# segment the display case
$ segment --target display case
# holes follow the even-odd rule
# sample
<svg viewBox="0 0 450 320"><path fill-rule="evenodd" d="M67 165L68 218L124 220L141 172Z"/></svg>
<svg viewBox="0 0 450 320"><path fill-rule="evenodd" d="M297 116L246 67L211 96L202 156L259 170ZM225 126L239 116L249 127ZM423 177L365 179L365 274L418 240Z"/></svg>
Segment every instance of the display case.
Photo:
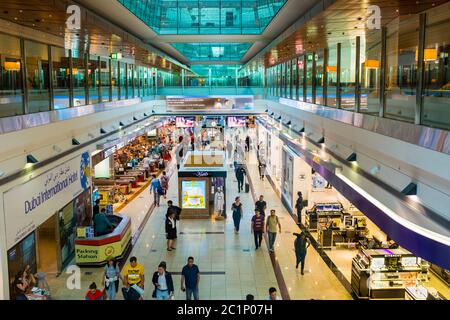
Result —
<svg viewBox="0 0 450 320"><path fill-rule="evenodd" d="M342 220L343 210L342 204L338 202L332 203L315 203L311 209L306 211L306 226L309 231L317 231L319 223L323 228L326 228L327 223L334 219L336 220L334 222L338 223Z"/></svg>
<svg viewBox="0 0 450 320"><path fill-rule="evenodd" d="M372 299L405 299L405 287L417 286L420 282L422 272L421 259L404 249L361 249L353 260L352 265L352 272L351 285L354 292L358 297L366 297Z"/></svg>

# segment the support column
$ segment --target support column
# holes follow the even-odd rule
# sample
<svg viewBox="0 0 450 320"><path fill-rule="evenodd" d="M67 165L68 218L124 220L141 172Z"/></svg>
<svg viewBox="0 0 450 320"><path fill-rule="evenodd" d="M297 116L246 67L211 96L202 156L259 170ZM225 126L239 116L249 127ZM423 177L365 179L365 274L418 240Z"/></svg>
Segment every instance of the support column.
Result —
<svg viewBox="0 0 450 320"><path fill-rule="evenodd" d="M312 55L313 55L312 68L312 103L315 104L316 104L316 52L313 52Z"/></svg>
<svg viewBox="0 0 450 320"><path fill-rule="evenodd" d="M419 15L420 20L419 25L419 38L418 59L418 63L416 91L415 121L415 124L422 124L423 104L424 79L425 71L424 73L425 65L424 59L425 41L426 14L423 13Z"/></svg>
<svg viewBox="0 0 450 320"><path fill-rule="evenodd" d="M21 74L22 78L23 98L23 111L24 115L29 113L29 109L28 102L29 101L28 96L27 75L26 58L26 54L24 40L23 38L20 39L21 55Z"/></svg>
<svg viewBox="0 0 450 320"><path fill-rule="evenodd" d="M356 36L356 43L355 72L355 112L360 112L361 100L360 79L360 55L361 51L360 42L360 36Z"/></svg>
<svg viewBox="0 0 450 320"><path fill-rule="evenodd" d="M54 95L53 76L54 78L53 69L53 62L51 46L49 45L47 45L48 57L48 65L49 71L48 69L49 77L49 96L50 110L54 110ZM40 75L37 76L40 78Z"/></svg>
<svg viewBox="0 0 450 320"><path fill-rule="evenodd" d="M386 27L382 27L381 32L381 51L380 74L380 86L379 109L379 117L383 117L385 116L386 106L386 75L387 45L387 31Z"/></svg>
<svg viewBox="0 0 450 320"><path fill-rule="evenodd" d="M324 48L323 65L323 86L322 91L323 105L326 106L327 104L328 75L328 66L329 54L329 50L328 48Z"/></svg>
<svg viewBox="0 0 450 320"><path fill-rule="evenodd" d="M70 108L74 107L74 94L73 75L73 67L72 50L70 49L68 50L69 56L69 106Z"/></svg>
<svg viewBox="0 0 450 320"><path fill-rule="evenodd" d="M303 101L306 102L307 102L307 55L306 53L302 56L303 60L303 70L302 74L303 80Z"/></svg>
<svg viewBox="0 0 450 320"><path fill-rule="evenodd" d="M337 108L341 108L341 78L341 43L338 43L337 46L337 62L336 81L336 106Z"/></svg>

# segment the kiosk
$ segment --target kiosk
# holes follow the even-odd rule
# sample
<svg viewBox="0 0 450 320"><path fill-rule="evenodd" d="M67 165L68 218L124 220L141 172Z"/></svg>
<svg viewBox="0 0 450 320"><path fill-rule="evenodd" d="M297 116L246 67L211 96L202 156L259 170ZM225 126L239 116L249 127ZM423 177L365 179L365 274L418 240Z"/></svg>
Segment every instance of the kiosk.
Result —
<svg viewBox="0 0 450 320"><path fill-rule="evenodd" d="M179 202L182 209L181 218L210 218L213 214L220 215L225 212L226 177L227 175L225 152L209 150L211 151L189 151L183 161L178 172L179 196ZM223 194L223 198L216 197L217 193Z"/></svg>
<svg viewBox="0 0 450 320"><path fill-rule="evenodd" d="M131 219L123 215L119 214L117 215L107 215L107 217L114 226L114 230L108 234L96 237L93 236L92 227L88 227L78 228L77 233L77 237L75 240L75 260L77 265L82 266L94 266L103 265L110 256L116 259L121 259L131 247Z"/></svg>

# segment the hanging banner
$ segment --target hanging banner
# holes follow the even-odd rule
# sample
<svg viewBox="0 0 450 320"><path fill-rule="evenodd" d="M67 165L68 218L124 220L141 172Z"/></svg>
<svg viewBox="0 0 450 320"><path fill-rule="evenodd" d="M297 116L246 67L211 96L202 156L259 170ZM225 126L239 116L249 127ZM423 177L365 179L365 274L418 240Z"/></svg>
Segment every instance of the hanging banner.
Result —
<svg viewBox="0 0 450 320"><path fill-rule="evenodd" d="M7 249L11 247L18 242L84 191L90 187L90 157L89 152L85 152L80 155L36 177L25 183L15 187L9 190L3 194L3 199L5 216Z"/></svg>

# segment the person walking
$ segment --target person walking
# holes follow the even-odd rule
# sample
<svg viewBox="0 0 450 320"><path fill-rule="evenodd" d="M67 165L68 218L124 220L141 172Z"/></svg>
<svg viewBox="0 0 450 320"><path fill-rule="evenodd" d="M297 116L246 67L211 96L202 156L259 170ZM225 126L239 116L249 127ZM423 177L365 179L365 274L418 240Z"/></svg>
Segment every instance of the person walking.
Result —
<svg viewBox="0 0 450 320"><path fill-rule="evenodd" d="M180 207L173 205L173 201L171 200L170 200L167 202L168 206L166 216L167 219L171 211L175 212L176 218L176 220L180 220L180 218L182 210Z"/></svg>
<svg viewBox="0 0 450 320"><path fill-rule="evenodd" d="M245 145L246 151L247 152L251 151L250 150L250 137L251 136L247 135L245 141L246 147Z"/></svg>
<svg viewBox="0 0 450 320"><path fill-rule="evenodd" d="M244 181L244 176L246 176L246 172L243 166L241 165L239 165L236 170L236 176L238 183L238 192L240 193L242 189L243 191Z"/></svg>
<svg viewBox="0 0 450 320"><path fill-rule="evenodd" d="M162 261L158 266L158 270L154 273L152 278L152 282L155 288L153 292L152 297L158 300L168 300L174 297L174 288L173 281L171 273L167 272L166 262Z"/></svg>
<svg viewBox="0 0 450 320"><path fill-rule="evenodd" d="M200 279L200 272L198 266L194 264L194 258L189 256L188 260L187 265L184 266L182 270L181 283L181 290L186 293L186 300L192 300L192 295L194 298L194 300L199 300L199 292L198 287Z"/></svg>
<svg viewBox="0 0 450 320"><path fill-rule="evenodd" d="M115 300L116 295L118 291L119 283L119 279L123 281L122 275L120 273L119 267L117 263L114 258L110 257L112 258L108 258L107 264L105 265L104 270L104 275L103 284L108 297L109 297L109 300Z"/></svg>
<svg viewBox="0 0 450 320"><path fill-rule="evenodd" d="M267 207L267 204L265 200L264 202L264 196L262 195L260 195L259 199L255 204L255 209L259 210L263 218L264 220L265 218L265 211Z"/></svg>
<svg viewBox="0 0 450 320"><path fill-rule="evenodd" d="M163 190L163 194L165 200L166 198L169 185L169 178L166 173L166 171L163 171L161 176L160 179L161 186Z"/></svg>
<svg viewBox="0 0 450 320"><path fill-rule="evenodd" d="M270 288L269 289L269 295L266 300L281 300L281 298L277 295L277 291L276 288L272 287Z"/></svg>
<svg viewBox="0 0 450 320"><path fill-rule="evenodd" d="M301 275L304 275L304 271L305 259L307 253L307 249L308 249L310 245L310 241L309 240L306 236L306 234L303 230L300 234L296 233L293 234L297 237L296 238L294 242L294 245L296 257L296 269L298 269L298 265L301 264Z"/></svg>
<svg viewBox="0 0 450 320"><path fill-rule="evenodd" d="M89 289L86 294L85 296L85 300L103 300L103 293L102 291L97 289L97 286L95 282L92 282L89 287Z"/></svg>
<svg viewBox="0 0 450 320"><path fill-rule="evenodd" d="M303 199L302 192L299 191L297 194L298 196L295 207L297 211L298 221L299 226L302 222L302 218L301 214L303 209Z"/></svg>
<svg viewBox="0 0 450 320"><path fill-rule="evenodd" d="M264 181L265 174L266 170L266 164L265 160L263 156L262 155L259 159L258 170L259 168L260 180L263 181Z"/></svg>
<svg viewBox="0 0 450 320"><path fill-rule="evenodd" d="M266 227L267 232L268 230L269 246L269 250L270 252L274 252L274 246L277 234L277 228L278 226L278 230L281 234L281 225L275 211L272 208L270 216L267 218Z"/></svg>
<svg viewBox="0 0 450 320"><path fill-rule="evenodd" d="M264 232L264 219L259 209L255 209L255 214L252 218L251 223L251 229L254 235L255 246L255 250L256 250L261 247L262 237L262 236Z"/></svg>
<svg viewBox="0 0 450 320"><path fill-rule="evenodd" d="M231 207L234 224L235 229L235 233L239 233L239 229L241 220L243 216L242 205L242 204L240 201L240 197L236 197L234 202Z"/></svg>
<svg viewBox="0 0 450 320"><path fill-rule="evenodd" d="M176 212L174 211L170 211L168 216L166 219L165 227L167 242L167 251L171 251L176 249L173 245L174 241L177 237L176 220Z"/></svg>
<svg viewBox="0 0 450 320"><path fill-rule="evenodd" d="M142 296L141 292L144 288L145 280L145 270L143 266L137 262L137 258L133 256L129 261L130 263L125 266L122 271L124 287L122 288L122 292L125 300L139 300Z"/></svg>
<svg viewBox="0 0 450 320"><path fill-rule="evenodd" d="M152 175L152 180L150 184L150 193L154 192L153 193L154 197L154 202L157 207L161 206L160 205L160 197L162 193L163 195L163 188L162 188L160 180L157 178L155 174Z"/></svg>
<svg viewBox="0 0 450 320"><path fill-rule="evenodd" d="M229 141L228 139L227 143L227 147L228 157L230 159L232 158L233 148L233 144L230 139Z"/></svg>

